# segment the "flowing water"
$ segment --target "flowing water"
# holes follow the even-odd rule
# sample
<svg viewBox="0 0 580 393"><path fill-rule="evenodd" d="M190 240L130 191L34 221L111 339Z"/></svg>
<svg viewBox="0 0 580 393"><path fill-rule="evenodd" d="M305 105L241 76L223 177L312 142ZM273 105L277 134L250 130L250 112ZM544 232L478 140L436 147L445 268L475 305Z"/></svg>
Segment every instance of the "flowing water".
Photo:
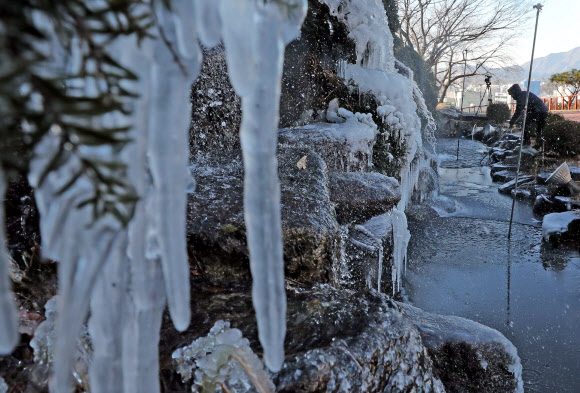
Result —
<svg viewBox="0 0 580 393"><path fill-rule="evenodd" d="M489 168L478 165L486 147L478 142L460 140L460 160L456 160L457 139L442 139L437 143L440 160L440 195L432 203L432 209L419 208L410 214L409 225L412 235L409 248L405 290L411 303L427 311L468 318L499 330L517 347L524 368L523 375L526 392L580 392L580 254L573 250L554 250L541 243L541 222L534 219L529 203L517 203L511 242L507 240L511 199L497 192L498 185L491 182Z"/></svg>

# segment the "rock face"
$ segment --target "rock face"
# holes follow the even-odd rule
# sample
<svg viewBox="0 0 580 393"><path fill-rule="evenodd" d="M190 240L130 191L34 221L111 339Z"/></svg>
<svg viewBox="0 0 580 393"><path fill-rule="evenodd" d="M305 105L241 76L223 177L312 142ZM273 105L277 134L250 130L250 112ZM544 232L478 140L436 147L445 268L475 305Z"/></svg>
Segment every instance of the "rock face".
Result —
<svg viewBox="0 0 580 393"><path fill-rule="evenodd" d="M401 198L401 194L399 184L396 179L377 173L339 172L330 172L329 177L330 200L336 204L336 211L338 222L342 224L357 222L363 222L371 218L385 213L389 211L398 203Z"/></svg>
<svg viewBox="0 0 580 393"><path fill-rule="evenodd" d="M243 212L243 168L241 156L235 154L206 157L195 163L193 170L197 185L196 192L189 196L188 229L190 256L207 276L216 282L227 282L250 283L249 263ZM304 282L327 282L330 274L332 255L338 242L339 230L327 187L327 176L325 163L312 150L296 148L281 148L278 156L282 198L282 215L286 276Z"/></svg>
<svg viewBox="0 0 580 393"><path fill-rule="evenodd" d="M191 152L194 157L203 152L212 151L231 151L240 149L238 132L241 122L241 100L234 90L229 80L224 48L221 46L214 49L204 49L204 57L200 75L192 86L191 95L192 104L195 109L192 113L190 129L190 144Z"/></svg>
<svg viewBox="0 0 580 393"><path fill-rule="evenodd" d="M399 304L406 318L419 330L424 344L433 362L434 373L440 378L448 392L523 392L522 367L515 347L500 332L467 319L458 317L444 316L428 313L407 304Z"/></svg>

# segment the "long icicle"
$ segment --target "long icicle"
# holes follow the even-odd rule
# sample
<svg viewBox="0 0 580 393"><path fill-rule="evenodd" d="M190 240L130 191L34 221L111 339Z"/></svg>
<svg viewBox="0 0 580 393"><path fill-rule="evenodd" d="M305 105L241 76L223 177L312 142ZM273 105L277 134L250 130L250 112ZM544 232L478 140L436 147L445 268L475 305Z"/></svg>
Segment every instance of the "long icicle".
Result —
<svg viewBox="0 0 580 393"><path fill-rule="evenodd" d="M245 179L244 184L244 209L253 282L252 290L254 307L256 311L260 341L264 349L265 363L271 371L281 370L284 359L284 340L286 328L286 308L280 203L280 188L277 170L276 148L282 73L285 45L297 35L306 14L307 4L305 0L288 0L279 3L264 3L254 0L241 0L234 2L221 2L220 9L229 73L232 84L242 99L243 114L240 135L244 160Z"/></svg>

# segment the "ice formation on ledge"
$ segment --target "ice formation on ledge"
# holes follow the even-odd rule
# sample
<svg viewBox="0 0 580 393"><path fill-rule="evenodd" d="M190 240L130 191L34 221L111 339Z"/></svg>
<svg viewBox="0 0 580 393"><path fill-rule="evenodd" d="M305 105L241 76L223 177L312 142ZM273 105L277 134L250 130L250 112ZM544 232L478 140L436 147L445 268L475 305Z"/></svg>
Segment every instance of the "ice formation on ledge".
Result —
<svg viewBox="0 0 580 393"><path fill-rule="evenodd" d="M318 1L329 6L331 15L336 16L340 21L345 23L349 31L349 37L355 41L356 46L357 64L367 68L381 70L388 73L395 71L395 60L393 53L393 38L388 26L388 22L384 6L381 0L368 0L364 1L356 0L320 0Z"/></svg>
<svg viewBox="0 0 580 393"><path fill-rule="evenodd" d="M349 30L349 37L355 41L357 49L357 64L340 63L338 67L339 76L358 87L358 91L373 94L379 102L377 113L389 127L389 132L398 132L401 142L406 145L407 152L400 176L402 199L392 213L392 219L394 242L393 265L393 292L400 288L402 273L406 263L408 243L410 239L405 212L419 179L421 169L430 165L430 160L434 159L434 140L435 123L425 104L422 94L413 78L412 71L393 57L393 41L382 2L375 0L360 2L353 0L318 0L329 6L332 14L345 22ZM426 124L422 127L421 116Z"/></svg>
<svg viewBox="0 0 580 393"><path fill-rule="evenodd" d="M1 167L0 170L0 207L0 355L10 353L17 343L19 338L18 327L18 319L15 304L10 286L10 281L8 272L9 266L9 255L6 249L6 240L4 222L4 195L6 191L7 183Z"/></svg>

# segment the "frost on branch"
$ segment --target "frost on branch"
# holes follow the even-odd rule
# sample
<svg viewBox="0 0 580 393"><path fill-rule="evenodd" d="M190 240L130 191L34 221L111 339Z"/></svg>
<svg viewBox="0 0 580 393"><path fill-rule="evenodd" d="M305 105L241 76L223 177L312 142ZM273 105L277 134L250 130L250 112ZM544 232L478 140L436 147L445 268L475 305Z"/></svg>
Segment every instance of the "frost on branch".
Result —
<svg viewBox="0 0 580 393"><path fill-rule="evenodd" d="M196 392L200 388L203 393L223 392L222 386L226 386L232 391L240 392L247 391L253 386L261 393L275 392L275 388L260 360L251 350L248 340L243 338L240 330L230 328L230 323L221 320L216 322L206 337L202 337L196 340L190 345L176 350L172 355L175 369L181 376L184 382L194 379L194 385L191 391Z"/></svg>

